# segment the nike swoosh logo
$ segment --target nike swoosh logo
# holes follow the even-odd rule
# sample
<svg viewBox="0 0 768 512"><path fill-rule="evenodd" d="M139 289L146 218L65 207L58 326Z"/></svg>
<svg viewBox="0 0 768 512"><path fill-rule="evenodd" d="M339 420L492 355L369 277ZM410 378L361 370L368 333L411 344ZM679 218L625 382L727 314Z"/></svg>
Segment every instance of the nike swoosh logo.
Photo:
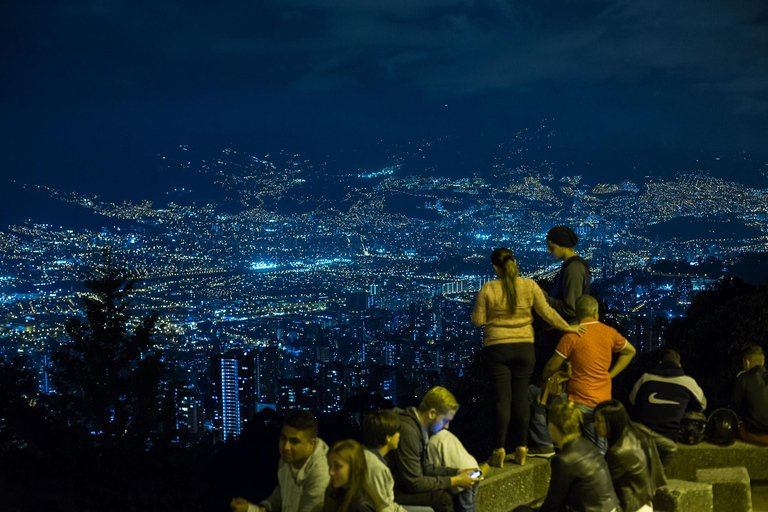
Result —
<svg viewBox="0 0 768 512"><path fill-rule="evenodd" d="M655 404L663 404L680 405L680 402L669 400L661 399L656 397L657 393L655 392L650 395L648 399L650 403Z"/></svg>

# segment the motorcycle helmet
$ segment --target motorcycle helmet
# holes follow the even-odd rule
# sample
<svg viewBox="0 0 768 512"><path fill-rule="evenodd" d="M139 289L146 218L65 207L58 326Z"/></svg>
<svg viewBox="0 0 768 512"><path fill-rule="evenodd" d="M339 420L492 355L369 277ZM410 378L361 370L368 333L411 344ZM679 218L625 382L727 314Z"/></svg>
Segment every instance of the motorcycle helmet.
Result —
<svg viewBox="0 0 768 512"><path fill-rule="evenodd" d="M707 421L706 436L708 441L714 444L725 446L730 446L735 442L738 433L739 423L737 415L732 411L725 408L715 410L711 413Z"/></svg>

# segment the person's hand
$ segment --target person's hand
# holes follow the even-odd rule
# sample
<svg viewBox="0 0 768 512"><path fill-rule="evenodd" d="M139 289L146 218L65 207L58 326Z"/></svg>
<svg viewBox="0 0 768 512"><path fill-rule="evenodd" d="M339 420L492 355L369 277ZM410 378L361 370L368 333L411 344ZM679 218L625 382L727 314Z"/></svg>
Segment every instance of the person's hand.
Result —
<svg viewBox="0 0 768 512"><path fill-rule="evenodd" d="M575 333L576 334L580 337L582 337L582 334L587 332L587 325L581 324L576 324L578 325L573 325L568 328L567 332Z"/></svg>
<svg viewBox="0 0 768 512"><path fill-rule="evenodd" d="M477 468L469 468L460 471L457 475L451 478L451 486L470 487L475 484L478 480L478 478L473 478L469 475L479 469Z"/></svg>
<svg viewBox="0 0 768 512"><path fill-rule="evenodd" d="M231 512L248 512L248 507L250 503L246 500L238 497L231 500L230 505ZM264 510L261 508L260 506L260 510Z"/></svg>

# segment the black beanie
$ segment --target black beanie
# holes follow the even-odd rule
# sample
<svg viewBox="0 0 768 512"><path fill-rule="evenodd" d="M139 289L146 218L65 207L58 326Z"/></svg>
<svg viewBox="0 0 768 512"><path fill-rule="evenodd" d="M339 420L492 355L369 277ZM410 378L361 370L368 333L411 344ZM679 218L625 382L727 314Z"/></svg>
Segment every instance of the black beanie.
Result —
<svg viewBox="0 0 768 512"><path fill-rule="evenodd" d="M553 243L563 247L573 248L578 242L578 237L571 229L566 226L556 226L549 230L546 238L550 240Z"/></svg>

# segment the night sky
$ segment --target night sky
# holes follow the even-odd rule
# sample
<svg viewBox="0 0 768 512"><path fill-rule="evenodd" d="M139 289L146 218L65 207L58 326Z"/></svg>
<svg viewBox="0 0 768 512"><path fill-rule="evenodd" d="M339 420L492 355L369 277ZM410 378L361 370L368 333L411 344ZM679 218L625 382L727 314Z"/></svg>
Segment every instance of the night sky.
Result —
<svg viewBox="0 0 768 512"><path fill-rule="evenodd" d="M259 154L281 149L311 154L366 147L381 139L397 142L446 135L503 142L519 129L554 117L563 151L618 155L629 154L768 153L768 2L758 1L658 0L624 1L396 0L253 0L228 2L115 0L30 2L26 0L6 0L0 8L0 44L3 70L0 85L0 168L2 177L93 193L110 186L140 186L152 179L156 155L183 144L212 150L229 144Z"/></svg>

